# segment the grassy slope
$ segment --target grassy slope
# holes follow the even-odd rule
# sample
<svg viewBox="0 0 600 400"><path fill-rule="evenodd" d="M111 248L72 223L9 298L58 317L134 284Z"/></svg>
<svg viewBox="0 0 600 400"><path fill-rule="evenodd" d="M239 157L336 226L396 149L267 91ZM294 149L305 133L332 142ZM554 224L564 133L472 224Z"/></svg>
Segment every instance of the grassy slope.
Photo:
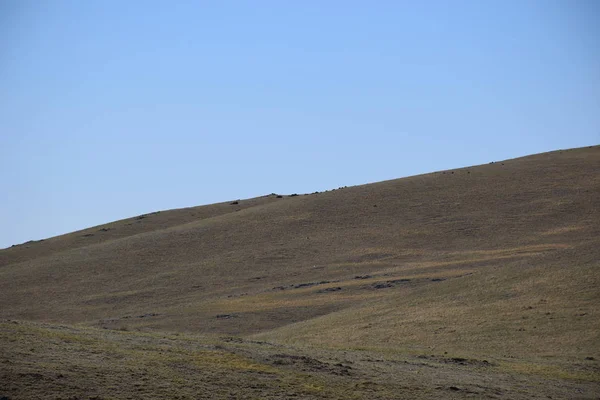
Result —
<svg viewBox="0 0 600 400"><path fill-rule="evenodd" d="M572 398L592 399L596 396L598 368L593 362L584 362L567 372L555 366L532 373L513 360L498 362L442 356L414 356L390 352L384 354L370 351L354 352L292 347L264 342L181 334L128 332L26 322L0 321L0 353L3 359L0 365L0 395L15 399L112 399L116 398L231 399L355 399L500 398L523 399ZM564 374L577 374L577 379L565 379Z"/></svg>
<svg viewBox="0 0 600 400"><path fill-rule="evenodd" d="M310 195L278 199L274 196L151 214L0 251L0 317L133 330L247 335L288 345L395 351L401 354L452 354L468 357L515 361L513 368L578 379L575 365L586 357L600 358L599 318L600 202L600 146L541 154L487 165L441 172Z"/></svg>

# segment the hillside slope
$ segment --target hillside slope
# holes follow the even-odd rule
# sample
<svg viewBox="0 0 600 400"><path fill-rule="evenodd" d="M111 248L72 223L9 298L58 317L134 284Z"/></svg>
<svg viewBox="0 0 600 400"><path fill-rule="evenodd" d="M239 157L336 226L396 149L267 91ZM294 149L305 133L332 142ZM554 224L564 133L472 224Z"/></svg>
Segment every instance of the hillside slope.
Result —
<svg viewBox="0 0 600 400"><path fill-rule="evenodd" d="M439 172L309 195L260 198L150 214L0 251L0 318L75 324L114 329L183 331L195 333L249 335L289 344L358 348L388 348L416 352L446 351L458 354L527 355L533 357L600 358L600 297L597 289L600 278L600 146L541 154L479 166Z"/></svg>
<svg viewBox="0 0 600 400"><path fill-rule="evenodd" d="M332 399L354 400L499 398L522 400L557 398L596 399L598 394L597 376L589 368L594 365L590 360L564 371L563 366L541 369L542 374L523 371L522 361L513 359L494 361L461 358L448 355L423 356L399 354L395 352L352 351L300 348L230 337L215 338L184 334L128 332L18 321L0 321L0 353L4 359L0 366L0 396L12 400L55 399L138 399L157 398L180 399L260 399L281 400L293 398L309 400Z"/></svg>

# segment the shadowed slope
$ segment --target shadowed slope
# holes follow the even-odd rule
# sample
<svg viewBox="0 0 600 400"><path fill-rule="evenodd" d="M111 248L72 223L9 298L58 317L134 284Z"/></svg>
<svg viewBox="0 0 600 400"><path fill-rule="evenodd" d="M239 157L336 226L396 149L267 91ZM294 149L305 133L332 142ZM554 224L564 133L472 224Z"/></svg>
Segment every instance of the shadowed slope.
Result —
<svg viewBox="0 0 600 400"><path fill-rule="evenodd" d="M154 212L102 225L47 239L34 240L18 245L14 245L7 249L0 250L0 266L12 263L21 262L58 252L78 248L135 235L146 232L164 229L174 226L222 215L258 205L267 203L275 200L276 196L264 196L259 198L249 199L242 202L236 201L219 203L201 206L170 210L166 212Z"/></svg>

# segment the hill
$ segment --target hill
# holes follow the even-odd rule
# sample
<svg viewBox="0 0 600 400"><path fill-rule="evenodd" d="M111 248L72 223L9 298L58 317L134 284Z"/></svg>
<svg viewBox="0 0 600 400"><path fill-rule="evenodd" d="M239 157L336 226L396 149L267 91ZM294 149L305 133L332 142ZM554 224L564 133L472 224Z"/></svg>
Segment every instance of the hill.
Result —
<svg viewBox="0 0 600 400"><path fill-rule="evenodd" d="M358 359L396 356L397 361L385 360L385 373L406 384L389 365L417 360L432 367L415 368L431 378L434 367L444 371L442 379L461 379L474 387L495 374L509 380L522 372L534 379L529 390L485 394L516 399L519 393L572 396L548 386L548 381L565 389L578 382L578 397L593 398L599 396L600 367L600 272L600 146L558 151L499 162L306 195L272 196L152 213L0 251L0 318L16 321L32 330L78 329L97 340L117 340L123 334L140 340L167 332L191 335L199 342L233 336L247 345L244 356L259 363L265 360L260 342L316 360L329 350L332 360L354 360L361 375L372 377L376 371ZM449 375L456 367L453 358L467 366L460 378ZM7 321L2 344L17 334ZM299 392L300 396L332 397L335 393ZM482 372L483 362L496 365L496 372ZM468 390L451 391L447 396L468 396ZM418 393L426 398L439 396L427 391ZM423 390L433 390L424 379ZM54 347L44 341L45 352ZM392 388L400 399L403 391ZM418 397L413 390L405 398Z"/></svg>

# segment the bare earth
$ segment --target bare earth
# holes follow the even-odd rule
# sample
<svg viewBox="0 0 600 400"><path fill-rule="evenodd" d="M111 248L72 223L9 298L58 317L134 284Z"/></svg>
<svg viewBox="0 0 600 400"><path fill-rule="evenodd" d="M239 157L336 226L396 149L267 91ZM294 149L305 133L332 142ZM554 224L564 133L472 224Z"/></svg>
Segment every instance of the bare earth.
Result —
<svg viewBox="0 0 600 400"><path fill-rule="evenodd" d="M600 146L554 152L309 195L275 195L144 215L40 241L29 242L0 251L0 399L104 399L119 398L362 399L477 398L522 399L538 398L599 399L600 391Z"/></svg>

